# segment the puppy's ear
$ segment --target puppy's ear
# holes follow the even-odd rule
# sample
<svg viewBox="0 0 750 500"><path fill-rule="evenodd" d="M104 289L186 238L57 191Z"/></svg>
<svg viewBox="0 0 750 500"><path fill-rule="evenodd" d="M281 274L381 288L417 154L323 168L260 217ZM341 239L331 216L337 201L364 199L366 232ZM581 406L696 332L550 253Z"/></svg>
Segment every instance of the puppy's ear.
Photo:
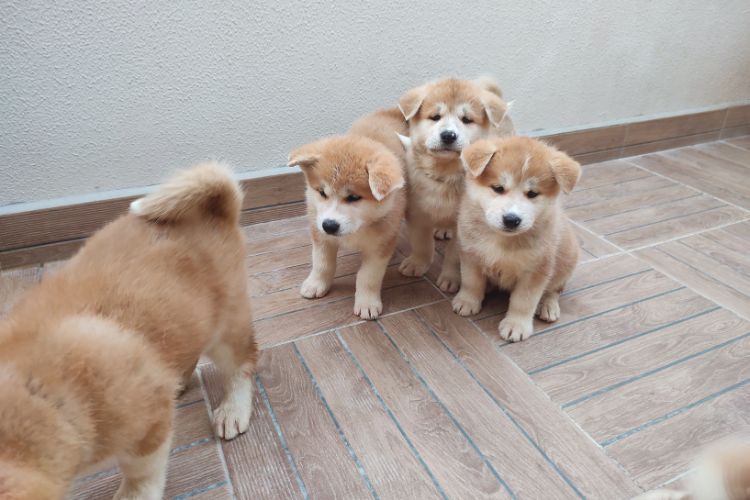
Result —
<svg viewBox="0 0 750 500"><path fill-rule="evenodd" d="M314 144L308 144L293 151L289 154L287 166L291 167L296 166L301 167L304 171L313 166L319 161L320 157Z"/></svg>
<svg viewBox="0 0 750 500"><path fill-rule="evenodd" d="M426 96L427 92L426 87L422 86L410 90L403 94L399 100L398 106L404 117L408 121L416 114L421 106Z"/></svg>
<svg viewBox="0 0 750 500"><path fill-rule="evenodd" d="M493 126L498 127L504 118L508 108L504 100L497 94L489 90L485 90L481 93L480 100L489 119Z"/></svg>
<svg viewBox="0 0 750 500"><path fill-rule="evenodd" d="M484 90L488 91L495 94L501 98L503 97L502 92L497 82L493 77L489 76L481 76L473 80L473 82Z"/></svg>
<svg viewBox="0 0 750 500"><path fill-rule="evenodd" d="M372 194L377 201L383 200L387 195L396 190L402 188L405 184L405 180L398 160L391 155L378 155L370 160L367 165L368 181Z"/></svg>
<svg viewBox="0 0 750 500"><path fill-rule="evenodd" d="M558 150L554 150L550 163L551 168L554 178L560 186L563 192L567 194L571 192L580 178L582 172L580 164L564 153Z"/></svg>
<svg viewBox="0 0 750 500"><path fill-rule="evenodd" d="M402 135L396 132L396 134L398 137L401 144L405 151L409 149L412 143L411 137Z"/></svg>
<svg viewBox="0 0 750 500"><path fill-rule="evenodd" d="M485 140L479 140L464 148L461 154L461 159L465 168L471 176L475 178L481 175L489 163L496 152L496 147L491 141Z"/></svg>

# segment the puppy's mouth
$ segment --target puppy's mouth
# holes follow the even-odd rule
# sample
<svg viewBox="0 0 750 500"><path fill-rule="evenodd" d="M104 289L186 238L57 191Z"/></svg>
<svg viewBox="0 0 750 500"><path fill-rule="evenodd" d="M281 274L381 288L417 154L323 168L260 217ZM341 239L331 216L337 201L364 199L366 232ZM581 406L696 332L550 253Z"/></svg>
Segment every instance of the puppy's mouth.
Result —
<svg viewBox="0 0 750 500"><path fill-rule="evenodd" d="M430 148L429 151L431 155L438 157L455 157L459 156L461 152L461 148L443 147L438 148Z"/></svg>

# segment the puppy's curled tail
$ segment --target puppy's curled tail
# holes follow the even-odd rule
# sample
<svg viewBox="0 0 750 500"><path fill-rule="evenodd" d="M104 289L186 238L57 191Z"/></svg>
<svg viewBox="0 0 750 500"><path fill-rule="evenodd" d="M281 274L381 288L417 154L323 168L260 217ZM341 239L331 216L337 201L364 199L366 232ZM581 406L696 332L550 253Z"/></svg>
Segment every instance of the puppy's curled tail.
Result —
<svg viewBox="0 0 750 500"><path fill-rule="evenodd" d="M227 166L216 162L201 164L177 174L162 185L154 192L131 203L130 212L150 221L167 222L176 222L194 216L224 220L233 224L238 224L243 195L242 190Z"/></svg>

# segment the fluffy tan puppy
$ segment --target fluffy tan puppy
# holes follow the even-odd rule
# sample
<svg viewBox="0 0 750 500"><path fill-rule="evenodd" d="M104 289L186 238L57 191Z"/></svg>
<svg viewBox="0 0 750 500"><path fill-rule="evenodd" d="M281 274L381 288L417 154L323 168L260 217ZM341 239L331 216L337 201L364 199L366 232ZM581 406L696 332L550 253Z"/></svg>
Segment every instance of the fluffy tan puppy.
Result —
<svg viewBox="0 0 750 500"><path fill-rule="evenodd" d="M300 166L306 178L306 199L312 242L312 271L301 287L301 295L307 298L323 297L330 290L335 274L337 253L340 246L361 252L362 264L357 274L354 313L364 319L375 319L382 313L381 287L388 263L393 255L406 202L404 190L403 153L397 134L406 132L406 124L397 110L382 110L363 117L355 123L348 135L326 138L293 151L289 156L289 166Z"/></svg>
<svg viewBox="0 0 750 500"><path fill-rule="evenodd" d="M428 270L434 255L433 235L442 238L450 238L455 231L458 208L464 185L464 173L460 158L463 149L476 140L491 136L513 134L513 124L506 115L507 108L496 81L486 78L475 80L443 79L410 90L400 98L399 107L409 124L409 137L403 141L407 152L408 200L407 217L412 253L401 263L400 272L408 276L421 276ZM458 248L454 239L448 242L438 285L444 292L456 292L460 283Z"/></svg>
<svg viewBox="0 0 750 500"><path fill-rule="evenodd" d="M27 293L0 323L0 499L61 499L74 476L107 457L116 457L123 475L117 499L162 499L173 425L173 406L176 393L186 384L201 354L206 352L221 370L227 382L225 398L213 415L217 434L228 439L247 429L251 413L253 372L258 356L251 323L244 265L245 241L237 223L243 194L225 167L210 163L179 174L154 193L133 203L131 211L96 233L64 267Z"/></svg>
<svg viewBox="0 0 750 500"><path fill-rule="evenodd" d="M499 325L500 337L509 341L520 341L533 334L533 319L535 311L543 321L557 321L560 311L558 300L564 285L575 267L579 250L574 232L562 209L560 195L573 189L581 174L580 165L565 154L539 141L525 136L477 141L463 150L462 159L466 167L467 184L459 215L458 237L461 247L461 289L453 301L453 310L464 317L479 312L484 295L487 278L501 288L511 291L508 312Z"/></svg>

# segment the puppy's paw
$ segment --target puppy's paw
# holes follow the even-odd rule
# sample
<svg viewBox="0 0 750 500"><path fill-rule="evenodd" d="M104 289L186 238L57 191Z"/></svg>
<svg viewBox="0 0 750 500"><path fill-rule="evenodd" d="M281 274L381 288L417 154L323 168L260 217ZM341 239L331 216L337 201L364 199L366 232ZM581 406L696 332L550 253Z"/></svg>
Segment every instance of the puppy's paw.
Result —
<svg viewBox="0 0 750 500"><path fill-rule="evenodd" d="M560 317L560 309L559 302L556 296L554 297L548 297L546 296L541 299L537 309L537 316L544 321L551 322L557 321Z"/></svg>
<svg viewBox="0 0 750 500"><path fill-rule="evenodd" d="M533 334L533 319L528 319L509 317L505 317L499 324L498 329L500 337L504 340L511 342L521 341L529 337Z"/></svg>
<svg viewBox="0 0 750 500"><path fill-rule="evenodd" d="M436 228L434 232L434 238L437 240L449 240L453 239L453 234L452 230L443 228Z"/></svg>
<svg viewBox="0 0 750 500"><path fill-rule="evenodd" d="M430 263L428 262L419 262L415 260L411 255L402 261L399 268L400 273L405 276L416 277L420 277L424 275L427 271L429 267Z"/></svg>
<svg viewBox="0 0 750 500"><path fill-rule="evenodd" d="M306 278L301 287L300 292L302 296L309 299L322 297L326 295L330 289L330 285L318 278L311 275Z"/></svg>
<svg viewBox="0 0 750 500"><path fill-rule="evenodd" d="M437 280L437 284L440 289L444 292L453 293L457 292L460 286L460 276L453 276L449 274L445 274L441 273Z"/></svg>
<svg viewBox="0 0 750 500"><path fill-rule="evenodd" d="M477 313L481 310L482 304L482 300L471 297L466 294L459 293L454 298L452 302L453 311L461 316L469 316Z"/></svg>
<svg viewBox="0 0 750 500"><path fill-rule="evenodd" d="M365 320L374 320L381 314L383 307L381 299L376 296L355 296L354 314Z"/></svg>
<svg viewBox="0 0 750 500"><path fill-rule="evenodd" d="M230 440L247 431L249 427L252 410L252 402L250 396L245 400L232 399L224 401L214 412L213 417L213 424L216 435L221 438L226 440Z"/></svg>

